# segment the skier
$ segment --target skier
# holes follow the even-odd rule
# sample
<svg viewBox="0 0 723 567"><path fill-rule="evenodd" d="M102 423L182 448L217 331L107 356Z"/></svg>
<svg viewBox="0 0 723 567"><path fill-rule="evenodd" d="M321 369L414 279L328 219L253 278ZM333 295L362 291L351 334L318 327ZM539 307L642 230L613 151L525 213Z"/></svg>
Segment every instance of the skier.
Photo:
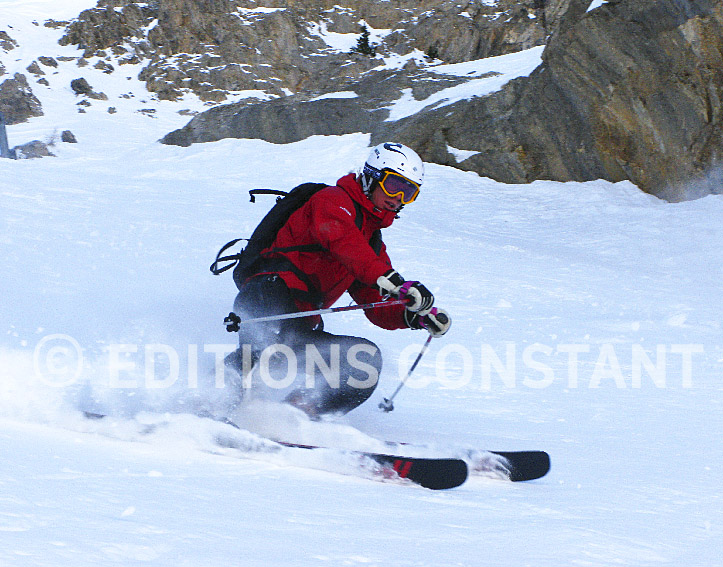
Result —
<svg viewBox="0 0 723 567"><path fill-rule="evenodd" d="M381 237L381 229L390 226L402 208L417 199L423 179L423 162L412 149L397 143L384 143L373 148L360 174L350 173L340 178L336 185L321 189L296 211L278 232L272 246L262 252L260 266L253 275L240 283L233 310L242 320L329 307L347 290L356 303L370 303L392 298L404 299L407 303L369 309L364 312L372 323L384 329L425 329L434 336L444 335L451 326L451 318L445 310L434 307L434 295L419 281L406 281L393 267ZM262 387L252 383L253 390L266 398L291 404L314 418L325 415L347 413L368 399L376 387L382 363L379 347L369 340L354 336L339 336L324 331L321 316L306 317L241 325L239 332L239 349L227 356L226 363L244 377L244 387L248 387L252 366L258 362Z"/></svg>

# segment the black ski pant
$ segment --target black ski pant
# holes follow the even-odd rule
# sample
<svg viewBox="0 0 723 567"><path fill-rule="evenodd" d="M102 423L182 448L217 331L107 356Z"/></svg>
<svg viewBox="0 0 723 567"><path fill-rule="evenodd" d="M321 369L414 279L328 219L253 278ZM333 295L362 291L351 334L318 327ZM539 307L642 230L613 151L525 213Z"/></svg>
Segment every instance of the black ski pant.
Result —
<svg viewBox="0 0 723 567"><path fill-rule="evenodd" d="M381 353L377 345L366 339L354 336L335 335L310 326L308 317L289 319L247 324L241 323L239 333L239 349L227 357L227 364L233 365L241 375L253 367L250 386L255 395L268 399L287 402L298 407L313 417L328 414L345 414L368 399L376 388L382 365ZM264 274L252 278L243 284L234 302L234 311L242 320L294 312L298 310L284 281L277 274ZM245 387L249 387L249 379L245 378Z"/></svg>

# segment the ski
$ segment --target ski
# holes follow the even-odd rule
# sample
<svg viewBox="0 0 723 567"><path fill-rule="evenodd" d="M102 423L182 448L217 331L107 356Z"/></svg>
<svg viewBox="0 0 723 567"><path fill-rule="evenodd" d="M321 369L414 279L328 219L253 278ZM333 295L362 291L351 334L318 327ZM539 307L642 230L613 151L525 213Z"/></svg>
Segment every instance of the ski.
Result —
<svg viewBox="0 0 723 567"><path fill-rule="evenodd" d="M469 474L503 479L514 482L523 482L542 478L549 472L551 465L549 454L539 450L517 451L497 451L469 450L456 457L446 458L412 457L393 454L352 451L347 452L368 457L383 466L391 466L400 478L405 478L427 488L436 489L444 489L453 488L462 484ZM279 444L286 447L308 449L331 449L327 447L291 443L275 440ZM403 443L386 442L388 445L397 447L412 446ZM338 451L345 452L341 449L332 449Z"/></svg>
<svg viewBox="0 0 723 567"><path fill-rule="evenodd" d="M367 458L382 466L381 473L384 477L396 477L410 481L423 487L434 490L441 490L454 488L459 486L465 482L469 474L468 465L463 459L455 458L412 457L373 452L357 451L347 451L317 446L275 441L281 445L290 448L312 450L332 450L347 454L357 455L363 458Z"/></svg>
<svg viewBox="0 0 723 567"><path fill-rule="evenodd" d="M405 447L411 447L415 445L388 441L389 452L373 452L352 450L286 442L274 439L269 439L275 446L309 451L318 450L333 454L338 454L339 458L351 455L360 458L362 469L366 460L377 465L380 469L373 471L384 478L399 478L432 490L442 490L458 487L466 481L469 475L484 476L518 482L534 480L545 476L550 470L550 457L545 451L489 451L468 449L452 457L424 457L403 455ZM90 412L82 412L87 419L104 419L106 415ZM210 418L225 423L239 429L237 425L229 419Z"/></svg>

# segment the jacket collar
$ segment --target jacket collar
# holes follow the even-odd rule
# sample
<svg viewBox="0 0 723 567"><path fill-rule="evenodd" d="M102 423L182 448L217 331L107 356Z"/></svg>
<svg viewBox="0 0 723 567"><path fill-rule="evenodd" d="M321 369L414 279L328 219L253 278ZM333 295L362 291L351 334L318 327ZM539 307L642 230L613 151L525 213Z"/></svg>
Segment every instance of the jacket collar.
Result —
<svg viewBox="0 0 723 567"><path fill-rule="evenodd" d="M337 182L337 186L341 187L353 199L360 204L362 208L374 217L380 222L380 228L385 228L391 225L396 217L396 213L392 211L388 211L377 209L364 192L360 184L357 182L356 177L352 172L340 178Z"/></svg>

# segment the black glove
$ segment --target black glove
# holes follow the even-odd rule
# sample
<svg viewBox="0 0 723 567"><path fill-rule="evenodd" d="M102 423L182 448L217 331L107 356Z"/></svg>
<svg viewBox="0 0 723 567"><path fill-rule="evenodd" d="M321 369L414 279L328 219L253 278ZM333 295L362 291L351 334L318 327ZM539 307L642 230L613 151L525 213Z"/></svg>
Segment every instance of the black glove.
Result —
<svg viewBox="0 0 723 567"><path fill-rule="evenodd" d="M431 310L434 303L434 296L424 285L417 281L406 281L396 270L392 269L377 279L377 288L382 294L391 295L407 300L407 310L423 315L428 314Z"/></svg>
<svg viewBox="0 0 723 567"><path fill-rule="evenodd" d="M405 321L410 329L426 329L431 335L436 337L444 335L449 329L451 325L451 318L445 310L433 307L427 315L421 315L417 312L413 312L407 309L404 313Z"/></svg>
<svg viewBox="0 0 723 567"><path fill-rule="evenodd" d="M394 269L391 269L378 278L376 284L377 290L383 295L391 295L398 296L401 287L405 282L404 278Z"/></svg>

